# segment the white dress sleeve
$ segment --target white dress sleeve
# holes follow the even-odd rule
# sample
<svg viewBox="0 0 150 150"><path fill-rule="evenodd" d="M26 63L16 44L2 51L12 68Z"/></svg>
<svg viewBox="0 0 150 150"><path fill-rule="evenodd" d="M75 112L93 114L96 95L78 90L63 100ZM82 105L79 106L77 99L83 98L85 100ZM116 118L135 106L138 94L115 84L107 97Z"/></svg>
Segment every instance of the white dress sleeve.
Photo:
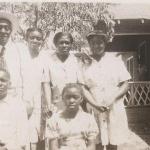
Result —
<svg viewBox="0 0 150 150"><path fill-rule="evenodd" d="M123 58L118 58L118 65L117 66L118 70L117 74L118 72L118 79L119 83L122 82L126 81L131 79L131 76L129 72L128 72L126 67L122 59Z"/></svg>
<svg viewBox="0 0 150 150"><path fill-rule="evenodd" d="M93 117L90 113L89 115L89 119L88 126L88 138L87 136L88 140L96 140L96 136L97 136L99 131L98 128L96 121L94 117L94 115Z"/></svg>
<svg viewBox="0 0 150 150"><path fill-rule="evenodd" d="M42 70L41 68L42 73L41 82L50 82L50 67L48 61L49 60L44 60L44 59L43 57L41 66Z"/></svg>

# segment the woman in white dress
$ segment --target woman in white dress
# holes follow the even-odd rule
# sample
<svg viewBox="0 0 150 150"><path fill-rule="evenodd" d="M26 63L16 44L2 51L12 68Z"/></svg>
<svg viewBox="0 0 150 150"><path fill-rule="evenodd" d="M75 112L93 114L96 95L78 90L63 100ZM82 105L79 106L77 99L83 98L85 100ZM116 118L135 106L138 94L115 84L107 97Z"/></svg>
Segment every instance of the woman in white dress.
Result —
<svg viewBox="0 0 150 150"><path fill-rule="evenodd" d="M39 53L41 50L41 44L42 46L44 36L42 30L38 28L30 28L27 30L26 37L26 41L27 41L26 45L21 45L22 47L21 55L22 65L21 63L22 68L23 86L23 99L26 103L28 116L29 120L29 138L31 150L44 149L44 134L42 130L44 129L44 123L42 119L42 96L41 85L43 78L42 73L43 67L43 59ZM42 148L41 146L42 143Z"/></svg>
<svg viewBox="0 0 150 150"><path fill-rule="evenodd" d="M53 52L49 51L46 53L47 59L47 63L45 67L44 74L45 75L44 78L47 82L48 80L50 84L47 84L45 81L44 90L47 96L48 94L49 96L49 100L47 100L50 106L53 103L57 108L59 110L64 108L64 104L61 98L61 94L64 87L67 83L75 83L80 82L81 84L83 80L82 78L80 66L79 66L77 58L73 55L75 54L70 53L71 49L72 49L73 39L72 35L69 33L61 32L59 32L55 34L53 41L56 47L56 50ZM52 91L52 94L51 92L49 91ZM51 84L51 88L50 86Z"/></svg>
<svg viewBox="0 0 150 150"><path fill-rule="evenodd" d="M117 146L123 143L127 140L128 130L127 118L123 102L123 98L124 94L128 91L128 80L131 78L130 75L125 67L121 57L117 57L113 54L112 54L105 52L105 48L107 43L107 38L106 33L102 30L96 30L91 32L87 35L87 39L90 47L91 53L90 58L91 56L91 63L90 63L84 68L84 72L85 84L89 86L88 87L90 91L95 99L97 104L105 107L109 109L108 110L102 113L92 108L92 110L94 110L95 117L97 121L100 130L100 134L99 138L100 142L103 146L102 147L106 145L107 149L108 150L114 149L115 150L117 149Z"/></svg>

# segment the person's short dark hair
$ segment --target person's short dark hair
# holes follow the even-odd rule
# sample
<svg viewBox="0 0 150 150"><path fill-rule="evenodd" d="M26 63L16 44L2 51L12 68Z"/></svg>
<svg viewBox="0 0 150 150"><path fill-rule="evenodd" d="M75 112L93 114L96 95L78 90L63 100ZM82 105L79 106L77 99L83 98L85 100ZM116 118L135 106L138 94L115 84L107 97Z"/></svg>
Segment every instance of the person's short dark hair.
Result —
<svg viewBox="0 0 150 150"><path fill-rule="evenodd" d="M42 29L38 28L28 28L26 32L26 40L27 40L31 32L37 31L42 34L42 37L44 37L44 33L43 33Z"/></svg>
<svg viewBox="0 0 150 150"><path fill-rule="evenodd" d="M80 84L76 83L68 83L68 85L67 83L63 89L62 93L62 97L66 91L71 88L75 88L79 90L82 96L83 96L83 90Z"/></svg>
<svg viewBox="0 0 150 150"><path fill-rule="evenodd" d="M63 36L68 36L70 40L71 43L73 43L73 38L71 34L72 33L63 32L59 32L57 33L56 33L53 39L54 44L57 45L58 40Z"/></svg>

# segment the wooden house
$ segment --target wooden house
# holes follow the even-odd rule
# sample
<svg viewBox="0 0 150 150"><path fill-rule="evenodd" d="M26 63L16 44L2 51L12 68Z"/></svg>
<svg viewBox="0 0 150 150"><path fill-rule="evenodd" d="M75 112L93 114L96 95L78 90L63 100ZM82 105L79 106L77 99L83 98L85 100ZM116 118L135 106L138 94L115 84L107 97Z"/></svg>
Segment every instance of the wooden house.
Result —
<svg viewBox="0 0 150 150"><path fill-rule="evenodd" d="M142 4L144 5L138 4L139 5L131 4L123 4L121 5L115 5L110 9L114 11L115 31L115 35L113 41L109 44L108 51L113 52L117 52L122 55L127 68L131 75L133 79L129 82L130 86L130 89L124 99L128 116L129 124L130 128L134 131L140 136L150 145L150 87L150 5Z"/></svg>

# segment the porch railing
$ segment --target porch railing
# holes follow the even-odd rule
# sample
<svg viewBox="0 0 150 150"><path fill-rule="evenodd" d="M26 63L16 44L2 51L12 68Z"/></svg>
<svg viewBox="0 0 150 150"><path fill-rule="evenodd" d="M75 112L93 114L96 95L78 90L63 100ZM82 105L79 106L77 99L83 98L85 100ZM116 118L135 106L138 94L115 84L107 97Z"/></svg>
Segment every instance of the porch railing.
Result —
<svg viewBox="0 0 150 150"><path fill-rule="evenodd" d="M130 89L124 97L124 102L125 106L129 106L127 107L134 106L147 106L149 105L150 107L150 81L146 81L142 82L141 81L139 82L129 82L130 88Z"/></svg>

